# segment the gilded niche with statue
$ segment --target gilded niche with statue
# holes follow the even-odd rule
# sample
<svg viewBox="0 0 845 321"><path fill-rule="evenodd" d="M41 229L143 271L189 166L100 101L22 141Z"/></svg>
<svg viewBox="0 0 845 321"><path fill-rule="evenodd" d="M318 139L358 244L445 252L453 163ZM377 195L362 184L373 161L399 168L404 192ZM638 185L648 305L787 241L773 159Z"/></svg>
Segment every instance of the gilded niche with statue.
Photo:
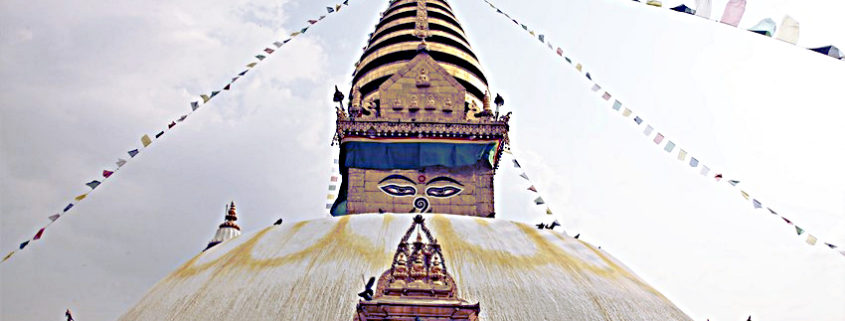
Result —
<svg viewBox="0 0 845 321"><path fill-rule="evenodd" d="M418 214L397 247L391 266L379 277L373 296L358 302L354 321L410 320L440 320L445 321L458 320L477 321L480 310L479 303L471 304L459 298L456 283L447 270L440 246L425 225L425 219ZM416 237L415 242L408 242L415 231Z"/></svg>

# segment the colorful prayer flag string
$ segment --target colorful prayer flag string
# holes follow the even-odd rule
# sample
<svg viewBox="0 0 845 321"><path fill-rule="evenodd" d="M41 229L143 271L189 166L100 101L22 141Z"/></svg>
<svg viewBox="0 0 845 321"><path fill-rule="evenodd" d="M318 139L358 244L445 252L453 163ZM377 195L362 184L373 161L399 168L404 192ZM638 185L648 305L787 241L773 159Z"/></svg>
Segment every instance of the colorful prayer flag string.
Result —
<svg viewBox="0 0 845 321"><path fill-rule="evenodd" d="M247 69L240 72L220 90L211 91L210 94L201 94L198 100L190 101L190 108L192 109L175 120L166 123L166 129L160 131L151 138L148 134L144 134L140 140L143 149L147 148L164 135L168 131L174 128L178 122L183 122L193 113L197 111L201 106L208 103L215 97L223 91L229 91L236 80L245 75L260 62L264 60L277 51L269 46L262 50L262 53L255 56L259 61L247 64ZM89 194L113 177L122 167L128 163L128 159L118 158L115 169L107 169L102 171L103 180L93 180L85 184L92 190L74 197L74 201L65 206L61 213L54 214L48 217L49 222L40 228L32 238L20 244L18 250L14 250L8 253L0 262L0 264L10 259L16 252L24 249L33 241L40 240L49 226L56 222L79 202L87 198ZM305 33L309 27L324 19L327 16L323 15L317 20L308 20L309 25L294 34L298 35ZM282 41L274 41L273 46L279 48L290 41L296 35L290 35L292 36ZM141 150L136 148L128 151L129 159L133 159L140 154ZM339 12L342 5L348 6L349 0L346 0L334 7L332 12Z"/></svg>
<svg viewBox="0 0 845 321"><path fill-rule="evenodd" d="M593 77L590 73L585 71L585 67L580 63L574 62L573 59L565 55L563 49L558 47L554 50L552 45L548 46L552 53L562 57L568 64L573 65L576 71L580 73L585 73L586 77L590 80L592 86L591 92L600 92L603 86L593 81ZM652 125L646 124L642 134L651 139L659 147L665 140L667 143L662 147L664 151L671 153L675 148L677 143L667 139L660 131L653 136L655 129ZM499 14L503 15L533 37L534 33L528 26L519 22L487 0L482 0L485 2ZM704 176L709 176L711 169L700 161L697 157L690 155L688 164L692 168L700 168L699 173ZM754 210L764 208L763 202L751 197L749 193L740 189L740 194L743 198L751 203ZM790 225L794 225L799 236L805 231L799 227L795 223L779 214L769 207L765 207L771 214L779 216L785 222ZM688 152L682 148L678 148L677 160L684 162L687 158ZM810 245L815 245L817 241L817 237L807 234L806 243ZM614 111L619 112L623 105L619 100L614 100L612 107ZM633 110L625 107L621 114L624 118L633 115ZM600 97L606 101L610 101L611 95L606 89ZM633 118L638 127L644 123L643 119L638 115ZM713 176L715 182L721 182L723 176L720 172ZM736 187L741 181L732 179L727 181L732 187ZM539 197L534 201L538 206L544 203L543 198ZM826 243L830 249L835 249L838 247L831 243ZM520 176L526 180L529 180L528 176L523 172ZM744 2L744 0L731 0L731 2ZM536 192L532 186L528 189ZM544 35L542 41L546 41L546 36ZM841 254L845 255L845 251L842 251Z"/></svg>

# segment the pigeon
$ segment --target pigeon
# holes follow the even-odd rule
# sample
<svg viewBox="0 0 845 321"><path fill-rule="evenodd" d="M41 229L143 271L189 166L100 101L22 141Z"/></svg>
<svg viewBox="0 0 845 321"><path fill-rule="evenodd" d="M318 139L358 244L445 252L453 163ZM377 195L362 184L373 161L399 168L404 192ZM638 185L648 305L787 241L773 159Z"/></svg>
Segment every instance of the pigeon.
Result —
<svg viewBox="0 0 845 321"><path fill-rule="evenodd" d="M557 220L556 220L547 226L548 229L554 230L554 228L561 225Z"/></svg>
<svg viewBox="0 0 845 321"><path fill-rule="evenodd" d="M750 314L747 320L747 321L751 321L751 317Z"/></svg>
<svg viewBox="0 0 845 321"><path fill-rule="evenodd" d="M573 237L576 239L578 239L580 237L580 233L578 234L577 234Z"/></svg>
<svg viewBox="0 0 845 321"><path fill-rule="evenodd" d="M344 100L344 96L342 92L338 89L337 85L335 85L335 92L333 96L333 101L335 102L339 102L341 106L341 108L343 108L342 103L343 98Z"/></svg>
<svg viewBox="0 0 845 321"><path fill-rule="evenodd" d="M277 220L274 224L275 225L281 225L283 223L283 219L281 218Z"/></svg>
<svg viewBox="0 0 845 321"><path fill-rule="evenodd" d="M365 284L365 290L359 293L357 295L367 301L371 301L373 299L372 297L374 293L372 288L374 284L375 280L375 277L371 277L369 281Z"/></svg>
<svg viewBox="0 0 845 321"><path fill-rule="evenodd" d="M543 223L539 223L535 225L538 229L543 229L547 226Z"/></svg>
<svg viewBox="0 0 845 321"><path fill-rule="evenodd" d="M67 319L67 321L73 321L75 320L72 315L70 310L68 309L67 308L65 315Z"/></svg>
<svg viewBox="0 0 845 321"><path fill-rule="evenodd" d="M495 99L494 100L494 104L498 107L502 106L504 104L504 100L497 92L497 95Z"/></svg>

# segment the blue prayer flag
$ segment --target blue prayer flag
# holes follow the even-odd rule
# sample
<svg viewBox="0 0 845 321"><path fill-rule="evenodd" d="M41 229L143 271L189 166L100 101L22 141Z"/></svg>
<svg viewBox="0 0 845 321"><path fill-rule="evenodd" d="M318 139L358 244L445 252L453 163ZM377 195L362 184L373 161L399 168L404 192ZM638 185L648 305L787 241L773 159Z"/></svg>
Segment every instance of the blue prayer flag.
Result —
<svg viewBox="0 0 845 321"><path fill-rule="evenodd" d="M96 180L92 180L91 182L84 184L86 185L92 189L94 189L102 183Z"/></svg>
<svg viewBox="0 0 845 321"><path fill-rule="evenodd" d="M699 163L699 162L696 158L692 157L691 157L689 165L692 167L697 167Z"/></svg>
<svg viewBox="0 0 845 321"><path fill-rule="evenodd" d="M67 205L63 210L63 212L66 212L71 209L74 205L75 204L71 203Z"/></svg>
<svg viewBox="0 0 845 321"><path fill-rule="evenodd" d="M28 245L30 241L28 240L20 244L19 249L22 250Z"/></svg>
<svg viewBox="0 0 845 321"><path fill-rule="evenodd" d="M129 157L134 157L140 152L136 149L132 150L127 153L131 156Z"/></svg>
<svg viewBox="0 0 845 321"><path fill-rule="evenodd" d="M638 116L637 115L634 119L634 120L638 125L642 123L643 120Z"/></svg>

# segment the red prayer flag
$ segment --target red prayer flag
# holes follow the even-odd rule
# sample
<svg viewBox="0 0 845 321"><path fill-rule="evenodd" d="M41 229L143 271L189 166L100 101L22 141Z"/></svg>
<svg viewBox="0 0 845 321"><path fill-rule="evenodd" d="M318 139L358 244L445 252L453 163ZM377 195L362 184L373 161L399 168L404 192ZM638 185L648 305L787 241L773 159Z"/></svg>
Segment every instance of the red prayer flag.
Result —
<svg viewBox="0 0 845 321"><path fill-rule="evenodd" d="M791 225L793 224L791 221L784 217L781 217L785 222Z"/></svg>
<svg viewBox="0 0 845 321"><path fill-rule="evenodd" d="M336 176L332 176L330 180L332 181L330 182L336 182L338 181L338 177Z"/></svg>
<svg viewBox="0 0 845 321"><path fill-rule="evenodd" d="M723 175L721 174L716 174L714 177L714 178L716 181L720 181L723 177Z"/></svg>
<svg viewBox="0 0 845 321"><path fill-rule="evenodd" d="M42 237L43 233L45 230L45 228L41 228L35 235L33 238L33 240L38 240Z"/></svg>
<svg viewBox="0 0 845 321"><path fill-rule="evenodd" d="M103 170L102 175L106 178L110 177L114 172L113 171Z"/></svg>
<svg viewBox="0 0 845 321"><path fill-rule="evenodd" d="M318 22L319 21L315 20L312 19L310 20L307 21L311 24L314 24Z"/></svg>
<svg viewBox="0 0 845 321"><path fill-rule="evenodd" d="M275 51L273 49L269 48L265 48L264 51L269 54L271 54Z"/></svg>

